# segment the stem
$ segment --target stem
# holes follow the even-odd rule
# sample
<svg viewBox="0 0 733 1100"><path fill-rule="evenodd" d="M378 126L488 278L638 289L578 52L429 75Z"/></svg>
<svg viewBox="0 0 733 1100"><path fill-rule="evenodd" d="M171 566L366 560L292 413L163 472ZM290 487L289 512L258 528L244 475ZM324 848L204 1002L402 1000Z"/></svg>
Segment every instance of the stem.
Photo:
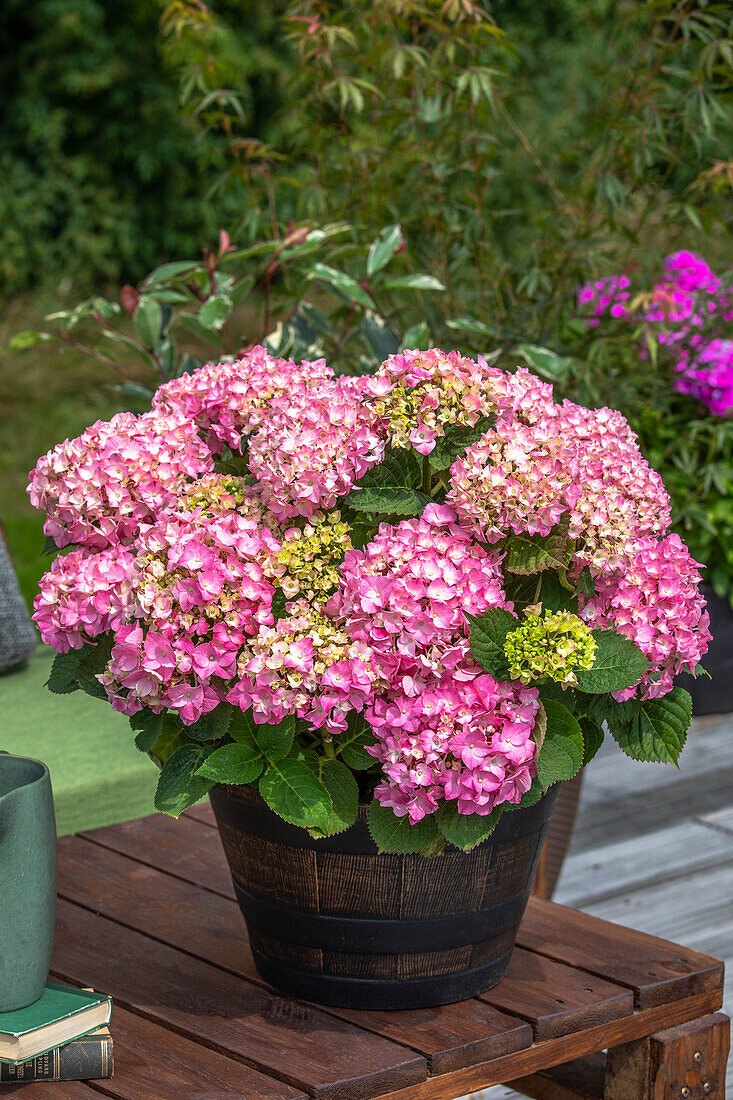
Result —
<svg viewBox="0 0 733 1100"><path fill-rule="evenodd" d="M422 458L422 483L421 487L423 492L430 495L431 489L431 469L428 455L424 455Z"/></svg>
<svg viewBox="0 0 733 1100"><path fill-rule="evenodd" d="M540 600L540 596L542 583L542 572L538 576L537 584L532 602L533 604L537 604Z"/></svg>

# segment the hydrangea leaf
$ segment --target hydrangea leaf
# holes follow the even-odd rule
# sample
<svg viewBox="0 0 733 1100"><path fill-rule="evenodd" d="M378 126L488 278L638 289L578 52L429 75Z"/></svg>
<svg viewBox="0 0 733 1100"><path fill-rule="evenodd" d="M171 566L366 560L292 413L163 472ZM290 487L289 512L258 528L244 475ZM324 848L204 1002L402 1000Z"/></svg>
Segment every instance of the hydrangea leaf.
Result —
<svg viewBox="0 0 733 1100"><path fill-rule="evenodd" d="M379 488L353 489L347 498L347 505L357 511L404 516L420 516L431 499L427 495L421 492L399 486L384 486Z"/></svg>
<svg viewBox="0 0 733 1100"><path fill-rule="evenodd" d="M221 747L212 752L200 767L197 774L211 780L216 783L238 785L249 784L255 781L263 770L264 762L261 754L255 746L236 742Z"/></svg>
<svg viewBox="0 0 733 1100"><path fill-rule="evenodd" d="M161 734L163 715L153 713L149 708L145 708L130 718L131 727L136 733L134 744L140 752L149 752Z"/></svg>
<svg viewBox="0 0 733 1100"><path fill-rule="evenodd" d="M50 691L56 694L64 694L79 690L80 686L77 678L78 668L83 655L82 650L71 650L66 653L57 653L54 659L50 674L46 684Z"/></svg>
<svg viewBox="0 0 733 1100"><path fill-rule="evenodd" d="M366 752L365 746L376 742L372 728L361 716L352 712L349 718L349 725L346 733L339 735L337 745L340 756L348 767L356 771L365 770L376 764L375 758Z"/></svg>
<svg viewBox="0 0 733 1100"><path fill-rule="evenodd" d="M89 644L84 647L78 669L77 676L78 683L82 690L93 697L106 701L108 697L104 687L96 677L103 672L110 660L113 643L113 638L108 634L97 639L95 644Z"/></svg>
<svg viewBox="0 0 733 1100"><path fill-rule="evenodd" d="M584 716L578 719L583 735L583 766L587 765L597 754L601 747L604 739L604 732L602 726L594 719L588 716Z"/></svg>
<svg viewBox="0 0 733 1100"><path fill-rule="evenodd" d="M543 704L540 702L538 711L535 719L535 723L532 732L532 737L536 746L536 751L538 754L543 745L547 729L547 714Z"/></svg>
<svg viewBox="0 0 733 1100"><path fill-rule="evenodd" d="M570 779L578 772L583 762L583 736L579 723L566 707L556 701L547 699L544 704L547 715L547 728L542 748L537 758L537 774L540 782L544 788Z"/></svg>
<svg viewBox="0 0 733 1100"><path fill-rule="evenodd" d="M232 720L233 709L229 703L221 703L211 711L203 715L195 722L186 728L186 733L191 739L202 742L214 741L224 737Z"/></svg>
<svg viewBox="0 0 733 1100"><path fill-rule="evenodd" d="M419 488L421 484L421 466L412 450L397 448L387 450L382 461L367 471L356 484L356 489L366 488L399 487L415 489Z"/></svg>
<svg viewBox="0 0 733 1100"><path fill-rule="evenodd" d="M642 701L635 717L629 723L611 726L612 735L625 753L635 760L677 764L680 753L685 743L692 716L692 704L690 694L683 689L677 687L661 698Z"/></svg>
<svg viewBox="0 0 733 1100"><path fill-rule="evenodd" d="M448 842L463 851L469 851L486 839L492 834L504 809L503 805L495 808L489 815L481 815L474 813L467 815L458 813L457 801L444 803L438 814L438 824L442 834Z"/></svg>
<svg viewBox="0 0 733 1100"><path fill-rule="evenodd" d="M488 672L497 680L508 680L508 664L504 649L507 634L518 626L518 621L512 614L504 609L493 608L479 616L467 616L470 624L470 638L471 652L484 670Z"/></svg>
<svg viewBox="0 0 733 1100"><path fill-rule="evenodd" d="M433 450L428 457L431 467L438 471L449 469L459 456L471 445L481 439L484 434L491 428L494 422L493 418L486 416L480 418L474 426L456 424L446 427L445 435L437 439Z"/></svg>
<svg viewBox="0 0 733 1100"><path fill-rule="evenodd" d="M368 819L369 831L380 852L397 853L417 853L429 848L435 843L439 830L434 814L427 815L420 821L413 825L406 816L400 818L396 816L390 807L382 805L374 799L369 808Z"/></svg>
<svg viewBox="0 0 733 1100"><path fill-rule="evenodd" d="M213 782L197 773L209 751L204 745L185 744L178 747L166 761L161 770L155 795L154 803L157 810L177 818L186 808L199 801L211 787Z"/></svg>
<svg viewBox="0 0 733 1100"><path fill-rule="evenodd" d="M648 659L631 640L612 630L593 630L593 635L598 647L593 667L588 670L577 670L577 686L580 691L593 694L601 694L620 690L637 684L650 665Z"/></svg>
<svg viewBox="0 0 733 1100"><path fill-rule="evenodd" d="M349 768L340 759L318 757L318 777L329 793L332 803L332 809L326 829L313 828L309 831L315 838L338 834L353 825L357 817L359 794L358 784Z"/></svg>
<svg viewBox="0 0 733 1100"><path fill-rule="evenodd" d="M511 536L506 543L506 556L504 560L504 568L510 573L523 575L534 574L551 569L565 569L569 563L572 555L572 545L563 531L543 537L535 535L522 534Z"/></svg>
<svg viewBox="0 0 733 1100"><path fill-rule="evenodd" d="M304 828L317 828L325 833L329 825L333 807L328 791L305 762L291 757L270 764L259 779L259 791L273 812L291 824Z"/></svg>
<svg viewBox="0 0 733 1100"><path fill-rule="evenodd" d="M287 757L292 748L295 731L295 717L290 715L285 717L281 723L277 724L261 723L263 724L252 723L252 735L255 745L270 762L274 763Z"/></svg>
<svg viewBox="0 0 733 1100"><path fill-rule="evenodd" d="M184 741L184 728L181 723L176 712L169 712L162 714L161 731L156 741L148 751L149 756L159 767L163 765Z"/></svg>

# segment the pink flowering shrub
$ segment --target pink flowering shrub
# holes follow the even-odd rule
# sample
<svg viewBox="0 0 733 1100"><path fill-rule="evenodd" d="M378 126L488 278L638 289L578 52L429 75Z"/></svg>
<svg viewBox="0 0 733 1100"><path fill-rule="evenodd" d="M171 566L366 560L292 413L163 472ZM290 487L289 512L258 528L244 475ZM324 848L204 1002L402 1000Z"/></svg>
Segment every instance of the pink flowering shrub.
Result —
<svg viewBox="0 0 733 1100"><path fill-rule="evenodd" d="M733 287L714 272L703 258L689 251L682 251L667 256L662 276L649 291L639 289L632 300L631 281L625 274L587 284L578 291L577 301L590 326L597 326L603 316L635 322L641 321L652 330L660 345L668 350L676 374L675 389L701 400L716 417L733 415L733 341L723 338L733 320Z"/></svg>
<svg viewBox="0 0 733 1100"><path fill-rule="evenodd" d="M669 499L621 414L553 401L552 388L521 368L513 373L439 349L394 354L370 378L334 378L324 362L293 364L256 348L235 362L212 365L160 387L150 414L116 416L52 450L31 473L30 500L47 513L46 529L59 546L74 545L43 577L34 612L42 637L60 653L49 683L54 691L84 687L130 717L138 745L162 767L157 808L176 814L217 783L257 785L274 812L320 836L350 826L360 798L371 799L370 829L383 850L438 849L448 842L468 849L488 836L505 809L533 802L588 761L600 742L604 717L624 750L643 759L676 760L690 718L689 697L672 683L677 672L696 669L710 638L696 564L670 527Z"/></svg>

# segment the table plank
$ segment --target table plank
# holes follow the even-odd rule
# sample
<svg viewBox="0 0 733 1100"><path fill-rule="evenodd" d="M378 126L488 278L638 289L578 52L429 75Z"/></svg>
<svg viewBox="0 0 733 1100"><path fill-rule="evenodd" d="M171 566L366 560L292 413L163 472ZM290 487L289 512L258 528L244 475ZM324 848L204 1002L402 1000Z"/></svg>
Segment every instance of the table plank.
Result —
<svg viewBox="0 0 733 1100"><path fill-rule="evenodd" d="M561 906L531 897L516 941L522 947L632 989L637 1007L646 1008L721 988L723 980L723 965L721 961L692 949Z"/></svg>
<svg viewBox="0 0 733 1100"><path fill-rule="evenodd" d="M426 1060L398 1045L361 1030L305 1004L276 996L257 986L59 898L52 968L66 979L107 992L124 1007L130 1007L167 1026L237 1057L254 1068L279 1078L319 1100L366 1100L383 1092L426 1079Z"/></svg>
<svg viewBox="0 0 733 1100"><path fill-rule="evenodd" d="M99 1093L83 1082L54 1082L43 1081L34 1083L32 1082L12 1084L3 1084L0 1093L3 1097L13 1096L17 1100L99 1100Z"/></svg>
<svg viewBox="0 0 733 1100"><path fill-rule="evenodd" d="M231 877L217 829L211 829L197 819L183 815L177 820L165 814L156 814L121 824L101 828L77 835L94 843L129 856L143 863L231 898L235 897Z"/></svg>
<svg viewBox="0 0 733 1100"><path fill-rule="evenodd" d="M194 1091L197 1100L308 1100L307 1094L197 1043L115 1005L113 1013L112 1030L114 1041L114 1076L101 1085L106 1095L122 1100L190 1100ZM48 1100L57 1100L55 1094Z"/></svg>
<svg viewBox="0 0 733 1100"><path fill-rule="evenodd" d="M187 816L210 826L217 827L216 820L213 810L208 800L189 807L181 816Z"/></svg>
<svg viewBox="0 0 733 1100"><path fill-rule="evenodd" d="M186 884L109 849L92 847L87 840L68 836L59 842L59 895L81 904L140 932L264 986L256 970L247 939L245 924L236 902ZM329 1007L323 1010L367 1030L400 1043L425 1056L432 1073L438 1074L475 1062L502 1055L532 1044L533 1034L529 1024L480 1001L475 1000L413 1012L363 1012Z"/></svg>
<svg viewBox="0 0 733 1100"><path fill-rule="evenodd" d="M435 1078L430 1078L419 1084L383 1094L377 1100L453 1100L468 1093L535 1073L539 1070L594 1053L606 1046L617 1046L625 1042L644 1037L656 1031L701 1017L715 1011L720 1005L722 995L720 989L663 1005L637 1011L633 1016L602 1024L594 1028L536 1044L531 1047L513 1054Z"/></svg>
<svg viewBox="0 0 733 1100"><path fill-rule="evenodd" d="M532 1027L536 1040L545 1040L588 1028L632 1014L634 1009L633 995L630 990L520 948L515 948L506 977L493 989L482 994L481 998L501 1009L513 1012L528 1020Z"/></svg>

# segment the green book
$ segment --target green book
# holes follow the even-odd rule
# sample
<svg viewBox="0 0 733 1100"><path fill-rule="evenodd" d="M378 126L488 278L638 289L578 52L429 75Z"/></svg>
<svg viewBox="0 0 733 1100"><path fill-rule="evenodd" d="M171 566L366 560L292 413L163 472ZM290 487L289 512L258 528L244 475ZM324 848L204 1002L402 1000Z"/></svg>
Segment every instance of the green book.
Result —
<svg viewBox="0 0 733 1100"><path fill-rule="evenodd" d="M26 1008L0 1014L0 1062L18 1063L41 1055L109 1023L112 1011L112 1000L107 996L49 982L39 1000Z"/></svg>

